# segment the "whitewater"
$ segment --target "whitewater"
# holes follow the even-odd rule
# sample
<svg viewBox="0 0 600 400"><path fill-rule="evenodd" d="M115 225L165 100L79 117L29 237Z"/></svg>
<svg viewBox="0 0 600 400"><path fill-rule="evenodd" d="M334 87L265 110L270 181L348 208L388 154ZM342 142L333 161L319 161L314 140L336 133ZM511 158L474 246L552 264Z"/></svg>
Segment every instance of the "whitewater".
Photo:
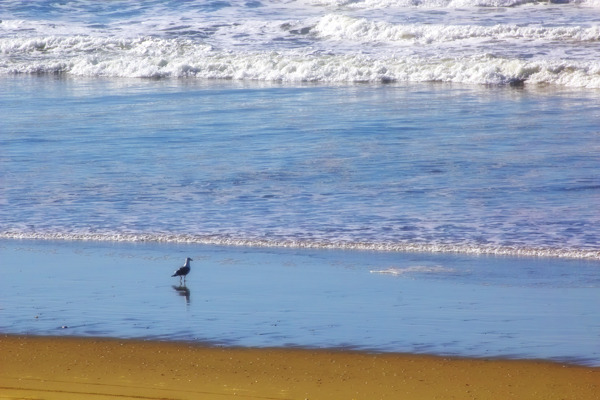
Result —
<svg viewBox="0 0 600 400"><path fill-rule="evenodd" d="M0 74L61 74L77 76L139 77L151 78L180 77L290 82L444 82L500 85L547 84L573 87L600 88L600 67L598 63L600 7L596 1L550 2L475 0L455 1L299 1L248 1L167 3L159 1L86 4L78 1L61 4L50 1L37 1L24 6L18 2L4 2L0 14Z"/></svg>

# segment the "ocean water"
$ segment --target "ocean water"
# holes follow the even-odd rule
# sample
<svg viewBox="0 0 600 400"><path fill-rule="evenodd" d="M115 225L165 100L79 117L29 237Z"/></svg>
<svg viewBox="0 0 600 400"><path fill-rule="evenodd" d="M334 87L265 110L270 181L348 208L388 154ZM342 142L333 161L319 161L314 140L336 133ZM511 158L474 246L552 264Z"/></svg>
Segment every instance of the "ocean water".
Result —
<svg viewBox="0 0 600 400"><path fill-rule="evenodd" d="M0 127L2 179L0 233L3 238L42 238L176 241L205 243L541 255L600 259L599 94L599 85L600 7L596 2L460 1L298 1L235 1L3 2L0 12Z"/></svg>
<svg viewBox="0 0 600 400"><path fill-rule="evenodd" d="M2 190L0 217L0 231L3 238L76 239L179 242L223 244L459 252L600 259L600 184L599 93L555 88L527 89L450 86L438 84L378 85L288 85L234 81L146 80L16 75L0 78L4 90L0 95Z"/></svg>
<svg viewBox="0 0 600 400"><path fill-rule="evenodd" d="M2 297L0 328L3 332L52 334L58 326L82 326L72 334L205 340L240 345L280 345L345 346L393 351L425 351L433 353L575 359L598 364L599 323L591 307L599 303L600 242L600 4L596 1L432 0L148 1L3 1L0 5L0 221ZM332 269L328 282L369 280L373 285L351 302L347 287L338 287L333 297L341 312L318 313L316 304L332 299L318 296L304 309L277 309L278 320L288 321L287 330L269 336L252 313L240 314L221 297L205 297L204 302L229 306L202 317L200 311L159 319L154 301L142 302L139 322L131 323L130 301L97 317L104 327L88 329L90 321L66 321L129 291L164 290L163 283L125 275L132 286L114 284L125 259L146 259L139 248L152 253L155 271L188 253L207 261L221 280L228 258L217 255L229 251L242 267L254 266L257 277L293 291L289 280L296 257L327 259L321 264L307 264L302 288L310 292L310 275ZM73 302L59 288L81 263L77 255L88 250L97 257L83 259L100 270L84 272L97 281L71 282L79 301ZM413 296L425 292L445 294L414 309L410 302L389 302L377 312L373 296L395 296L399 284ZM372 316L375 330L366 335L349 311L359 301L373 305L357 315ZM394 321L406 328L402 339L386 323L388 315L404 306L411 310L408 318ZM35 277L46 262L57 270L30 283L7 275L18 268ZM455 293L471 293L453 317L444 317ZM244 301L269 290L261 285L246 289ZM267 296L264 302L296 301L279 292ZM45 306L46 324L29 318ZM30 309L18 308L23 294L30 294ZM130 326L157 326L153 332L132 331ZM113 257L110 248L120 244L126 256ZM187 321L181 330L171 330L177 316ZM550 317L557 328L540 337ZM503 306L493 298L523 299ZM338 271L336 262L349 259L350 267ZM320 323L317 338L311 335L315 321ZM553 304L554 317L542 311ZM423 335L441 328L444 335ZM167 284L164 296L175 297ZM260 257L271 260L261 269Z"/></svg>

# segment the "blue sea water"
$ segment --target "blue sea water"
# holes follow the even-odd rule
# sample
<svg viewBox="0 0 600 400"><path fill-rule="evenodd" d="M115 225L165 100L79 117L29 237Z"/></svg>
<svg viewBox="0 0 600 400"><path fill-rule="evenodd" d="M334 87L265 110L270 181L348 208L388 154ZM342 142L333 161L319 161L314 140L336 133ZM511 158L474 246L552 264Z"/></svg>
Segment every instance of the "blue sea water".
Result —
<svg viewBox="0 0 600 400"><path fill-rule="evenodd" d="M1 113L3 186L0 225L4 237L176 241L204 243L266 245L540 255L598 259L600 241L598 127L600 113L595 92L561 89L525 89L449 86L438 84L366 85L286 85L270 83L174 80L151 81L124 79L21 76L2 77Z"/></svg>
<svg viewBox="0 0 600 400"><path fill-rule="evenodd" d="M600 74L597 58L600 10L593 1L554 4L523 1L356 1L301 0L295 1L168 2L5 1L0 10L0 116L2 180L0 234L6 238L41 238L180 241L208 243L541 255L600 259L599 107L597 90Z"/></svg>
<svg viewBox="0 0 600 400"><path fill-rule="evenodd" d="M480 261L477 285L520 287L533 265L537 282L549 282L531 310L538 312L551 298L571 304L560 315L577 315L580 348L551 353L512 349L497 337L492 355L523 354L528 357L586 358L600 328L587 307L598 301L600 246L600 62L600 7L595 0L552 3L511 0L446 1L336 0L182 2L125 0L117 2L2 1L0 8L0 237L9 249L30 238L59 244L84 241L163 243L169 249L179 244L322 249L355 251L381 261L359 265L395 282L416 265L403 259L407 254L458 254L457 259L432 260L424 269L460 287L471 274L446 274L461 267L462 257L486 255ZM386 333L354 337L346 324L315 345L336 345L348 334L350 345L399 351L415 350L421 319L405 345L390 345ZM468 351L469 345L448 345L452 354L487 355L485 342L475 340L479 350ZM10 313L11 322L2 324L4 332L31 331L27 322ZM488 265L505 268L504 255L516 265L498 282ZM4 301L10 305L27 290L19 282ZM117 322L103 334L136 336ZM439 337L424 339L425 347L444 353ZM574 332L554 335L549 348ZM184 338L199 337L194 323ZM455 339L470 328L458 323ZM479 316L495 308L484 301ZM524 329L542 328L543 318ZM374 317L382 327L386 312ZM2 275L16 264L2 265ZM363 299L382 289L376 285ZM48 326L32 332L48 334ZM388 261L386 253L403 260ZM479 300L489 295L477 289ZM217 329L213 337L228 336ZM131 316L119 313L121 323Z"/></svg>

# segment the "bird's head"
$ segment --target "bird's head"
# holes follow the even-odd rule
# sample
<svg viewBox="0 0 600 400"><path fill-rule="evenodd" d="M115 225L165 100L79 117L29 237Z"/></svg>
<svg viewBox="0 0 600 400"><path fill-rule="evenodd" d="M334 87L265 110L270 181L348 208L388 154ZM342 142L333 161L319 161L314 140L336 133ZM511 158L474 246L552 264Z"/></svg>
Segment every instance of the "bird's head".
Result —
<svg viewBox="0 0 600 400"><path fill-rule="evenodd" d="M192 261L194 260L189 257L186 258L186 263L190 261Z"/></svg>

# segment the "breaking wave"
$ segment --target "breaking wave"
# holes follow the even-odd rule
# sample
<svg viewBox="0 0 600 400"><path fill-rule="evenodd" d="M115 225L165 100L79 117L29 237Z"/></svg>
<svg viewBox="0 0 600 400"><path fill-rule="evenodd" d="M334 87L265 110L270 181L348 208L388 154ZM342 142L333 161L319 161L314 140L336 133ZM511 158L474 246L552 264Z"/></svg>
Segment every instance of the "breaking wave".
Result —
<svg viewBox="0 0 600 400"><path fill-rule="evenodd" d="M469 39L500 40L511 39L555 41L559 40L574 42L596 41L600 40L600 27L562 26L556 27L534 26L524 26L500 24L490 26L472 25L411 24L394 24L383 21L371 21L364 18L357 18L336 14L330 14L321 18L313 30L318 34L326 38L341 40L350 40L364 42L395 42L408 41L421 44L441 43Z"/></svg>
<svg viewBox="0 0 600 400"><path fill-rule="evenodd" d="M444 82L499 85L508 84L551 84L574 87L600 88L600 63L588 61L548 60L532 61L482 55L447 58L404 57L396 56L380 57L360 54L346 55L327 54L319 52L238 52L216 51L210 46L188 40L151 38L124 39L96 38L86 36L7 39L0 41L0 53L10 56L0 61L0 74L63 74L77 76L131 77L142 78L190 78L295 82Z"/></svg>

